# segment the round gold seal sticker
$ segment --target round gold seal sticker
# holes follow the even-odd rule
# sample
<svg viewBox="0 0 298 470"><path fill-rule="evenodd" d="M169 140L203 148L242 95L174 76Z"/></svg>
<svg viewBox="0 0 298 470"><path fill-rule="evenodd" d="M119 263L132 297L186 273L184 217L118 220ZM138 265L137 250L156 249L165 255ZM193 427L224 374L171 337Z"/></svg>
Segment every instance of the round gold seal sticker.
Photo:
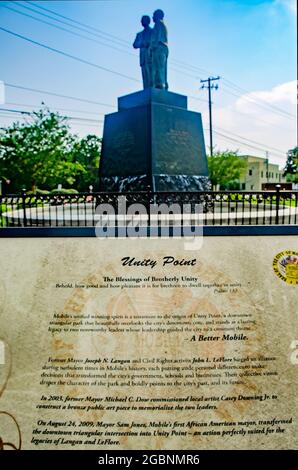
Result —
<svg viewBox="0 0 298 470"><path fill-rule="evenodd" d="M298 285L298 252L289 250L280 253L276 255L273 261L273 268L278 277L288 284Z"/></svg>

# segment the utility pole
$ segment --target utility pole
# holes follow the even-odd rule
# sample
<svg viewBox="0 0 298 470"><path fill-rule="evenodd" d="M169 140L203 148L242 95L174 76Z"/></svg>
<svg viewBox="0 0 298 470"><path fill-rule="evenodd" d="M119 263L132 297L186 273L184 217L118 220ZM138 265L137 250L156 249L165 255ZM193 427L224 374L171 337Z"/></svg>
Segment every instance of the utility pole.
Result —
<svg viewBox="0 0 298 470"><path fill-rule="evenodd" d="M201 86L201 89L207 88L208 90L209 111L209 124L210 144L210 155L213 156L213 145L212 124L212 107L211 90L214 89L218 90L218 84L214 84L211 82L219 80L221 78L218 76L216 77L208 77L208 79L202 80L199 81L204 84ZM206 86L205 83L206 83L208 84Z"/></svg>

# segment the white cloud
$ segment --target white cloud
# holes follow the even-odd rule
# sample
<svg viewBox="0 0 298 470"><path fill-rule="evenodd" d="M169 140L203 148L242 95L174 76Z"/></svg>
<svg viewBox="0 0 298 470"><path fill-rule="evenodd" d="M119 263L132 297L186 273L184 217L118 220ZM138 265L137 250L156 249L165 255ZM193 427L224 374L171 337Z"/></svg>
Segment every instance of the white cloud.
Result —
<svg viewBox="0 0 298 470"><path fill-rule="evenodd" d="M274 3L275 6L282 6L284 7L291 12L291 13L296 14L297 8L296 4L296 0L275 0Z"/></svg>
<svg viewBox="0 0 298 470"><path fill-rule="evenodd" d="M296 92L296 81L291 81L274 87L270 90L266 90L251 92L244 95L235 101L235 109L239 111L244 112L247 114L251 114L257 118L259 116L270 120L272 124L276 122L280 124L280 117L284 121L289 119L290 115L295 116ZM283 116L288 116L287 119Z"/></svg>
<svg viewBox="0 0 298 470"><path fill-rule="evenodd" d="M275 86L269 90L264 90L252 92L243 95L227 106L219 108L214 107L213 116L214 129L236 140L243 140L236 136L239 136L256 142L262 145L247 142L252 145L256 145L260 150L251 148L238 142L229 141L220 136L215 134L214 140L218 148L223 149L227 148L234 149L238 149L243 153L248 153L260 156L264 156L266 149L270 154L270 159L274 162L283 164L284 156L288 149L296 145L296 82L292 81ZM283 110L286 114L278 110ZM207 121L205 126L208 127Z"/></svg>
<svg viewBox="0 0 298 470"><path fill-rule="evenodd" d="M286 104L295 105L296 81L290 81L274 87L270 90L252 92L244 96L252 100L260 100L272 105L279 104Z"/></svg>

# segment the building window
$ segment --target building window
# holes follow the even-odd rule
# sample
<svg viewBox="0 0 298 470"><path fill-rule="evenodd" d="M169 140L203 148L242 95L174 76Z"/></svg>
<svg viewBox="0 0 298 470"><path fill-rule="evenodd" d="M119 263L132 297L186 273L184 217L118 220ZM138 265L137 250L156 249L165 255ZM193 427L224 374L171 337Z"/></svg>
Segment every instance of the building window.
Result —
<svg viewBox="0 0 298 470"><path fill-rule="evenodd" d="M246 188L246 184L244 183L242 183L242 190L245 190Z"/></svg>
<svg viewBox="0 0 298 470"><path fill-rule="evenodd" d="M279 182L281 182L281 174L279 174Z"/></svg>
<svg viewBox="0 0 298 470"><path fill-rule="evenodd" d="M252 176L252 169L250 169L249 172L249 176Z"/></svg>
<svg viewBox="0 0 298 470"><path fill-rule="evenodd" d="M278 173L276 173L276 179L278 179Z"/></svg>
<svg viewBox="0 0 298 470"><path fill-rule="evenodd" d="M254 185L251 185L251 188L249 189L253 190L254 189Z"/></svg>
<svg viewBox="0 0 298 470"><path fill-rule="evenodd" d="M267 170L266 172L266 178L268 178L269 177L268 172Z"/></svg>
<svg viewBox="0 0 298 470"><path fill-rule="evenodd" d="M263 179L264 174L263 170L262 172L261 170L261 176Z"/></svg>

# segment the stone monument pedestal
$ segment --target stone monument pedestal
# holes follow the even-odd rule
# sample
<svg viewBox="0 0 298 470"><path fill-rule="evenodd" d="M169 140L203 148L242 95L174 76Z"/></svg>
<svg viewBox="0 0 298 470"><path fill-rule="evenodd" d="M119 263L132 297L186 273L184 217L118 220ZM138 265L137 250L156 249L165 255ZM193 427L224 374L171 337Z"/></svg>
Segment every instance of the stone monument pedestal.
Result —
<svg viewBox="0 0 298 470"><path fill-rule="evenodd" d="M100 191L115 192L146 191L200 191L209 189L208 170L201 117L200 113L192 112L187 109L187 97L182 95L159 89L150 88L142 91L118 98L118 111L105 116L102 150L100 166Z"/></svg>

